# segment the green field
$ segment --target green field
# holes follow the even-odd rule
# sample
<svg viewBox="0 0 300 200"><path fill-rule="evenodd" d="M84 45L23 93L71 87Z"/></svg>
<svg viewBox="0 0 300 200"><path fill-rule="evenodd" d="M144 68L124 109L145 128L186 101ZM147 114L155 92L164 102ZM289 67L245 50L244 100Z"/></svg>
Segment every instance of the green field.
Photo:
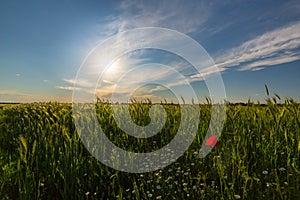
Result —
<svg viewBox="0 0 300 200"><path fill-rule="evenodd" d="M199 129L197 135L189 149L185 154L172 164L162 170L141 174L132 174L118 171L105 166L92 157L83 145L76 131L72 116L72 105L56 103L36 103L0 106L0 199L7 199L300 199L300 104L290 99L282 100L281 105L275 102L279 99L275 96L273 100L269 99L265 105L250 103L244 105L238 104L228 104L226 108L227 115L225 125L218 144L209 155L202 159L197 155L208 128L210 117L210 104L203 104L199 105L201 113ZM110 104L98 103L96 107L99 121L103 129L112 142L126 150L137 152L149 152L160 148L172 140L180 123L180 105L163 104L168 115L166 124L159 134L147 139L137 139L122 132L116 125L113 118ZM133 103L131 107L131 116L138 125L146 125L150 120L147 112L149 104Z"/></svg>

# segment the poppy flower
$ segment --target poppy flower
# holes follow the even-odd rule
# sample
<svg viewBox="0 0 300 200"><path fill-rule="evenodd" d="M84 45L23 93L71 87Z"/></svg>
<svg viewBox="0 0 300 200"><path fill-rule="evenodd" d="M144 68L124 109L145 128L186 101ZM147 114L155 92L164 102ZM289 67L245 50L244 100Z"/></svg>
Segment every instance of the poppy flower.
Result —
<svg viewBox="0 0 300 200"><path fill-rule="evenodd" d="M205 144L205 146L215 147L218 143L218 139L217 136L213 135L214 136L210 136L207 140Z"/></svg>

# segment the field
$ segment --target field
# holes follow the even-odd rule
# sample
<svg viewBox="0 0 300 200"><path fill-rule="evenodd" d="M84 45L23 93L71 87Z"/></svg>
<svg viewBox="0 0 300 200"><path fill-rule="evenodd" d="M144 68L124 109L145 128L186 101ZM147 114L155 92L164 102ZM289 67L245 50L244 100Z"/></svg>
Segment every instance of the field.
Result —
<svg viewBox="0 0 300 200"><path fill-rule="evenodd" d="M162 170L141 174L133 174L118 171L105 166L92 157L82 144L75 128L72 116L72 105L56 103L33 103L13 105L0 105L0 199L7 199L300 199L300 104L290 99L281 100L281 104L276 103L278 96L267 100L267 104L255 104L249 101L246 105L236 104L228 104L226 108L227 115L225 125L217 146L205 158L200 159L198 153L209 124L211 107L209 103L199 105L201 113L199 129L196 137L187 152L172 164ZM96 108L99 122L110 140L125 150L137 152L149 152L160 148L172 140L180 122L180 106L175 104L163 104L168 114L166 125L159 134L147 139L137 139L122 132L114 122L110 104L104 103L97 103ZM131 116L137 124L144 125L150 122L147 111L151 105L137 102L131 105Z"/></svg>

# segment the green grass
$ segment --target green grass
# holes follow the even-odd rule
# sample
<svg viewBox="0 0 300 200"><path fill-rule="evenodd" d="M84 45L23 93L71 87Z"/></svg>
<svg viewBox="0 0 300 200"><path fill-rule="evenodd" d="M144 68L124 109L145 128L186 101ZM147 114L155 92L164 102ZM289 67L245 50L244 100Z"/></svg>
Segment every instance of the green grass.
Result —
<svg viewBox="0 0 300 200"><path fill-rule="evenodd" d="M72 117L72 108L70 104L48 103L37 103L2 106L0 110L0 199L7 199L239 199L300 199L300 105L289 98L283 104L275 104L276 98L268 100L266 105L260 105L250 102L245 105L228 104L226 122L218 144L209 155L202 159L197 155L209 124L210 116L210 105L199 105L201 112L200 124L197 136L187 152L175 162L164 169L153 172L141 174L133 174L117 171L102 164L90 155L81 142L74 125ZM126 150L138 152L149 152L160 148L172 140L180 123L180 105L164 105L168 115L166 124L159 134L148 139L137 139L122 132L113 121L110 104L98 103L96 107L98 117L103 129L112 142ZM149 117L147 113L150 105L137 103L131 105L131 116L136 123L142 125L149 123Z"/></svg>

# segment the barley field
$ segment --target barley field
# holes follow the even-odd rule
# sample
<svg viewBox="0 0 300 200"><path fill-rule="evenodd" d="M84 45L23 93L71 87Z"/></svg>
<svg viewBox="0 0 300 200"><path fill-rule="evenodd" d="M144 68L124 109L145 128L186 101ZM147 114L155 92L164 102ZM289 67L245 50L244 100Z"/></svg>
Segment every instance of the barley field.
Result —
<svg viewBox="0 0 300 200"><path fill-rule="evenodd" d="M250 101L246 104L235 104L227 103L226 109L227 115L223 131L215 148L203 159L199 158L198 153L209 125L211 104L207 103L199 105L201 115L197 135L187 152L181 157L166 168L152 172L140 174L134 174L122 172L112 169L100 163L86 150L77 133L72 116L72 105L59 103L31 103L10 105L0 104L0 199L7 199L300 199L300 104L290 99L281 100L276 96L268 99L266 104L254 103ZM98 119L108 138L120 147L128 151L141 152L149 152L159 149L170 142L176 133L180 122L180 106L175 104L163 104L168 116L164 128L156 135L147 139L138 139L128 135L118 128L113 118L110 103L96 103L96 107ZM146 125L150 119L147 113L151 105L137 102L130 105L131 116L138 125Z"/></svg>

